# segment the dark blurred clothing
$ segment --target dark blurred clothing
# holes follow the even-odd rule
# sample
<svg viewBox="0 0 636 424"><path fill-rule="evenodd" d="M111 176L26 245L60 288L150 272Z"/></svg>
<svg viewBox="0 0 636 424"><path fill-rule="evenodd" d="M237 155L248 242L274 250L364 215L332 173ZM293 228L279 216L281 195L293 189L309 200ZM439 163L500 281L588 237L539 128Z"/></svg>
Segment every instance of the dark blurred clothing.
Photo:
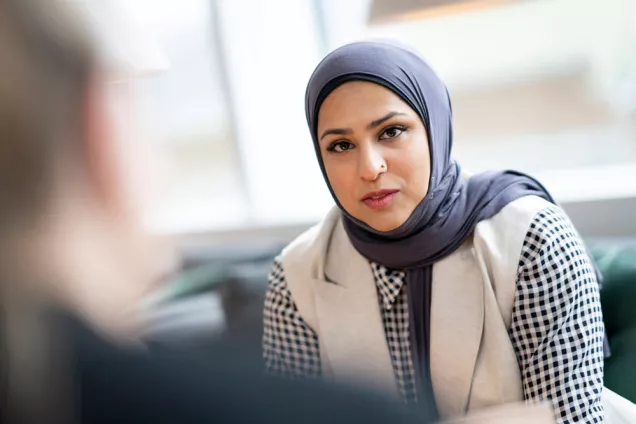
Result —
<svg viewBox="0 0 636 424"><path fill-rule="evenodd" d="M276 423L421 423L426 421L404 406L392 403L377 395L341 387L335 387L317 382L290 382L262 376L260 360L250 353L242 351L238 345L221 344L212 352L126 351L115 347L99 337L77 320L70 320L71 366L74 371L76 392L75 403L80 423L136 423L251 423L255 422Z"/></svg>

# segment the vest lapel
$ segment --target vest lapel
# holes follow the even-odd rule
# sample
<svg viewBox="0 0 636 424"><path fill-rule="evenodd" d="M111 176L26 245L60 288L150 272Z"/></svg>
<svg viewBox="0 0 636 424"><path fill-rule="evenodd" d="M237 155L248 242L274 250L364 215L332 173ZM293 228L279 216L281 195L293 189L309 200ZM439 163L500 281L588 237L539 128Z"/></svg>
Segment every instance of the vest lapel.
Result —
<svg viewBox="0 0 636 424"><path fill-rule="evenodd" d="M473 376L481 340L484 320L483 283L472 248L472 242L467 242L451 255L434 265L431 309L430 364L432 383L439 413L443 419L464 414L467 409Z"/></svg>
<svg viewBox="0 0 636 424"><path fill-rule="evenodd" d="M324 269L325 281L315 281L316 299L316 311L320 327L320 338L322 362L336 380L349 382L353 381L373 387L391 395L398 396L397 387L382 320L376 286L368 261L357 252L350 242L340 219L335 227L329 247Z"/></svg>

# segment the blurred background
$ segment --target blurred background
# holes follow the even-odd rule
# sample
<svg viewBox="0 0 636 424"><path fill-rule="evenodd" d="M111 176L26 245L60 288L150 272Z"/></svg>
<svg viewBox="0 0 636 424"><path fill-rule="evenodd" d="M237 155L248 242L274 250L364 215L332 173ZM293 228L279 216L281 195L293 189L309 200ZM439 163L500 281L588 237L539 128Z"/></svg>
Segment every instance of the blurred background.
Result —
<svg viewBox="0 0 636 424"><path fill-rule="evenodd" d="M152 304L148 338L159 343L197 343L225 334L239 334L257 343L260 337L260 315L270 262L287 242L323 216L332 203L317 166L304 115L304 89L311 72L325 54L344 43L365 38L393 38L412 45L426 57L449 87L455 118L455 157L472 173L494 168L512 168L528 172L542 180L569 214L583 236L589 240L622 240L636 237L636 2L632 0L195 0L99 0L112 3L118 19L125 19L140 31L135 38L123 33L111 35L128 46L138 36L153 40L157 48L139 47L133 55L151 71L131 85L145 118L149 144L161 152L166 184L158 194L161 206L148 212L147 222L152 231L174 236L183 255L182 266L167 286L148 301ZM105 15L95 7L96 27Z"/></svg>

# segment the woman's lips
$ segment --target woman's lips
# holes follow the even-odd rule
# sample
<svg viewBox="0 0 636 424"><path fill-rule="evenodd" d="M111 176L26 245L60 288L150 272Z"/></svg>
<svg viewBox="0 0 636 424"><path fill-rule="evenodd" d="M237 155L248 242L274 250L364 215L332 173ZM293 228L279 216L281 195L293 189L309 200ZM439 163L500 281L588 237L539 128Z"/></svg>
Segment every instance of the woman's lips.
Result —
<svg viewBox="0 0 636 424"><path fill-rule="evenodd" d="M380 210L385 208L389 206L392 202L395 197L399 192L399 190L393 189L387 189L368 193L364 196L362 200L365 205L372 209L376 210Z"/></svg>

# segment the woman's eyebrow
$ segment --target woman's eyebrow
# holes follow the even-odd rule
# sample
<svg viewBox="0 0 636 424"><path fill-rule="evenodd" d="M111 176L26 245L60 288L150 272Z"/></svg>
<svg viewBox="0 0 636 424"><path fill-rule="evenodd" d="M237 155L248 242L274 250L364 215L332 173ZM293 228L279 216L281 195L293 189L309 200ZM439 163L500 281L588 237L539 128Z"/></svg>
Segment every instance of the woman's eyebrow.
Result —
<svg viewBox="0 0 636 424"><path fill-rule="evenodd" d="M347 128L338 128L334 129L328 129L324 131L320 138L322 140L325 136L334 134L337 135L345 135L349 134L353 131L352 130Z"/></svg>
<svg viewBox="0 0 636 424"><path fill-rule="evenodd" d="M386 121L396 116L402 115L406 115L405 114L400 112L399 112L394 111L390 112L384 116L373 121L367 126L367 129L372 129L380 125Z"/></svg>

